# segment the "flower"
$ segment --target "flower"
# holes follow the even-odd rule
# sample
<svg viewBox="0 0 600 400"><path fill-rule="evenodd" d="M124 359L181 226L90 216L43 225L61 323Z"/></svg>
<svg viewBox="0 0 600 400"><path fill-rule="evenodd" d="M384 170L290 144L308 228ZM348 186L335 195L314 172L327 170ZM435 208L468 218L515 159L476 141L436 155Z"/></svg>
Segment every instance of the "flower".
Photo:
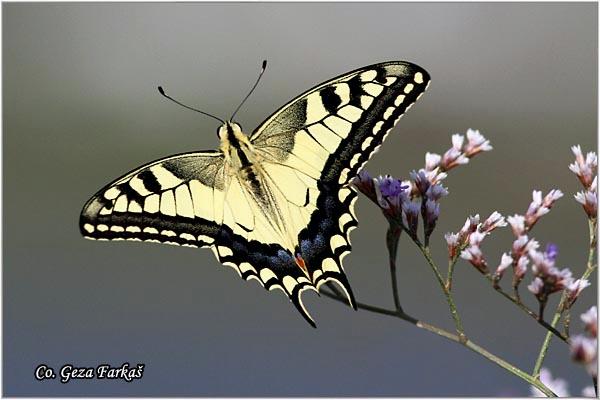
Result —
<svg viewBox="0 0 600 400"><path fill-rule="evenodd" d="M488 234L495 229L499 227L503 227L507 225L506 221L502 215L496 211L494 211L478 228L479 231Z"/></svg>
<svg viewBox="0 0 600 400"><path fill-rule="evenodd" d="M572 360L578 363L583 364L590 375L597 376L597 339L585 337L584 335L576 335L571 338L570 345L570 351Z"/></svg>
<svg viewBox="0 0 600 400"><path fill-rule="evenodd" d="M593 337L597 337L598 324L597 319L597 306L593 306L580 316L581 320L583 321L585 330L589 334Z"/></svg>
<svg viewBox="0 0 600 400"><path fill-rule="evenodd" d="M593 386L587 386L583 389L582 390L581 395L584 397L590 397L595 398L597 397L596 392L596 391Z"/></svg>
<svg viewBox="0 0 600 400"><path fill-rule="evenodd" d="M531 283L531 284L527 286L528 290L532 293L537 297L539 297L544 294L543 293L544 283L542 279L538 277L536 277Z"/></svg>
<svg viewBox="0 0 600 400"><path fill-rule="evenodd" d="M418 218L421 207L419 202L415 201L407 201L402 203L403 221L408 231L409 235L414 238L417 238Z"/></svg>
<svg viewBox="0 0 600 400"><path fill-rule="evenodd" d="M511 256L507 253L503 253L500 264L499 265L496 270L494 278L497 281L499 281L503 275L506 269L513 264L513 260Z"/></svg>
<svg viewBox="0 0 600 400"><path fill-rule="evenodd" d="M591 285L589 281L585 279L578 279L568 284L566 289L567 291L567 295L568 307L570 308L574 303L577 299L582 291L582 290Z"/></svg>
<svg viewBox="0 0 600 400"><path fill-rule="evenodd" d="M574 195L575 200L583 206L584 210L590 219L596 218L598 211L598 196L596 191L594 187L594 190L588 190L579 192ZM594 182L597 182L596 178L594 178Z"/></svg>
<svg viewBox="0 0 600 400"><path fill-rule="evenodd" d="M553 377L549 369L543 367L540 372L540 381L551 390L559 397L569 397L568 384L565 379L559 378L553 378ZM530 386L532 396L537 397L546 397L546 395L533 386Z"/></svg>
<svg viewBox="0 0 600 400"><path fill-rule="evenodd" d="M470 234L476 231L479 224L480 218L479 214L474 215L476 216L469 216L465 222L459 233L460 233L460 235L466 239Z"/></svg>
<svg viewBox="0 0 600 400"><path fill-rule="evenodd" d="M533 227L540 217L548 213L552 207L555 201L562 197L563 193L559 190L553 189L542 199L542 192L534 190L532 194L532 200L524 217L525 219L525 226L528 231Z"/></svg>
<svg viewBox="0 0 600 400"><path fill-rule="evenodd" d="M516 214L515 215L507 217L508 224L510 225L514 235L518 237L519 236L524 235L526 230L525 225L525 220L524 216Z"/></svg>
<svg viewBox="0 0 600 400"><path fill-rule="evenodd" d="M425 156L425 170L428 171L432 171L438 167L440 165L441 157L439 154L427 152Z"/></svg>
<svg viewBox="0 0 600 400"><path fill-rule="evenodd" d="M410 174L410 178L413 180L418 191L421 196L424 196L426 192L430 187L431 183L428 179L424 170L420 170L417 172L413 170Z"/></svg>
<svg viewBox="0 0 600 400"><path fill-rule="evenodd" d="M444 237L447 243L448 247L449 259L453 260L456 256L457 255L457 251L460 245L460 234L458 233L446 233Z"/></svg>
<svg viewBox="0 0 600 400"><path fill-rule="evenodd" d="M448 195L448 190L438 183L434 184L432 184L427 190L425 194L426 198L436 201L447 195Z"/></svg>
<svg viewBox="0 0 600 400"><path fill-rule="evenodd" d="M575 174L586 189L591 186L596 174L597 168L597 156L595 152L588 152L585 158L582 153L580 145L570 147L575 157L575 161L569 165L569 169Z"/></svg>
<svg viewBox="0 0 600 400"><path fill-rule="evenodd" d="M375 187L373 179L367 171L363 169L350 181L351 185L355 187L356 189L364 194L372 200L375 201L377 200Z"/></svg>
<svg viewBox="0 0 600 400"><path fill-rule="evenodd" d="M482 273L487 273L487 263L484 258L480 245L483 239L486 235L484 233L476 231L471 234L469 238L469 245L466 249L461 252L461 257L469 262Z"/></svg>
<svg viewBox="0 0 600 400"><path fill-rule="evenodd" d="M532 263L532 271L535 277L534 281L527 288L535 295L542 306L547 302L548 295L566 289L572 288L573 303L585 286L585 282L579 282L575 287L573 280L571 271L567 268L561 270L555 267L555 262L558 252L557 245L547 245L546 251L542 252L532 249L527 252Z"/></svg>
<svg viewBox="0 0 600 400"><path fill-rule="evenodd" d="M527 235L521 235L513 242L512 249L512 253L513 259L517 260L524 255L525 255L532 250L536 250L539 246L539 243L535 239L531 239L531 241Z"/></svg>
<svg viewBox="0 0 600 400"><path fill-rule="evenodd" d="M548 243L545 251L547 257L552 260L555 260L558 255L558 247L557 245L552 243Z"/></svg>
<svg viewBox="0 0 600 400"><path fill-rule="evenodd" d="M392 223L397 224L401 217L402 211L402 204L408 197L406 192L407 186L403 185L401 181L388 175L384 175L374 179L372 181L374 192L374 197L370 197L372 201L375 201L381 208L385 217Z"/></svg>
<svg viewBox="0 0 600 400"><path fill-rule="evenodd" d="M467 139L468 142L464 148L464 152L466 156L470 158L477 154L481 152L488 151L493 149L489 141L483 137L478 130L468 129L466 133Z"/></svg>
<svg viewBox="0 0 600 400"><path fill-rule="evenodd" d="M387 197L392 197L397 196L407 187L403 187L401 181L395 179L388 175L383 177L376 178L377 183L381 192L381 195Z"/></svg>

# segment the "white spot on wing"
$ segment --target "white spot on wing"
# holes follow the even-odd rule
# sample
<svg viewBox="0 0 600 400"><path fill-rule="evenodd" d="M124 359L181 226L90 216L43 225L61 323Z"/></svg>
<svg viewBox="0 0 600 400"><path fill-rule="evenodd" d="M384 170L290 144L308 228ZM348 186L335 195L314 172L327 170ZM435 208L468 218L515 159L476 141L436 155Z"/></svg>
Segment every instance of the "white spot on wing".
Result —
<svg viewBox="0 0 600 400"><path fill-rule="evenodd" d="M185 185L181 185L175 189L175 194L176 210L178 215L186 217L193 218L194 216L194 209L188 186L184 184Z"/></svg>
<svg viewBox="0 0 600 400"><path fill-rule="evenodd" d="M339 272L339 269L334 259L332 258L327 258L323 260L321 267L322 270L326 272Z"/></svg>
<svg viewBox="0 0 600 400"><path fill-rule="evenodd" d="M111 187L111 188L107 190L104 194L104 197L109 200L113 200L117 198L121 192L120 191L120 190L115 187Z"/></svg>
<svg viewBox="0 0 600 400"><path fill-rule="evenodd" d="M218 246L218 252L221 257L224 257L233 255L233 253L231 249L225 246Z"/></svg>
<svg viewBox="0 0 600 400"><path fill-rule="evenodd" d="M170 189L179 185L183 182L172 173L161 165L160 164L154 166L149 169L154 175L160 185L162 190Z"/></svg>
<svg viewBox="0 0 600 400"><path fill-rule="evenodd" d="M128 203L126 195L120 195L114 205L114 211L121 212L125 212L127 211Z"/></svg>
<svg viewBox="0 0 600 400"><path fill-rule="evenodd" d="M260 276L261 280L265 283L269 281L270 279L275 278L276 278L276 276L271 270L267 268L263 268L260 272Z"/></svg>
<svg viewBox="0 0 600 400"><path fill-rule="evenodd" d="M399 106L404 101L405 97L405 95L398 95L394 102L395 107L396 106Z"/></svg>
<svg viewBox="0 0 600 400"><path fill-rule="evenodd" d="M158 212L159 208L159 196L158 194L154 194L149 196L145 199L144 207L144 211L148 213L154 213Z"/></svg>
<svg viewBox="0 0 600 400"><path fill-rule="evenodd" d="M372 137L367 137L364 141L361 146L361 150L365 151L368 148L372 141L373 140Z"/></svg>
<svg viewBox="0 0 600 400"><path fill-rule="evenodd" d="M140 204L133 200L131 201L130 201L128 209L129 212L140 213L142 212L142 208L141 208Z"/></svg>
<svg viewBox="0 0 600 400"><path fill-rule="evenodd" d="M356 122L360 118L362 114L362 110L357 107L350 105L346 105L338 111L338 115L347 120L352 122Z"/></svg>
<svg viewBox="0 0 600 400"><path fill-rule="evenodd" d="M343 138L346 138L350 132L352 128L352 124L349 122L337 116L330 116L324 120L325 125L331 129L334 133Z"/></svg>
<svg viewBox="0 0 600 400"><path fill-rule="evenodd" d="M160 207L160 213L171 216L175 216L176 214L175 198L172 190L164 192L161 196Z"/></svg>
<svg viewBox="0 0 600 400"><path fill-rule="evenodd" d="M83 227L86 232L90 233L94 232L95 229L94 226L88 223L85 223Z"/></svg>
<svg viewBox="0 0 600 400"><path fill-rule="evenodd" d="M375 97L380 95L383 90L384 86L373 83L367 83L363 85L363 87L364 91L368 93L370 95Z"/></svg>
<svg viewBox="0 0 600 400"><path fill-rule="evenodd" d="M373 97L364 95L361 95L360 100L360 105L364 110L368 109L371 105L374 99Z"/></svg>
<svg viewBox="0 0 600 400"><path fill-rule="evenodd" d="M359 77L361 81L366 82L367 82L371 81L375 79L377 75L377 72L374 70L367 70L369 71L362 72Z"/></svg>
<svg viewBox="0 0 600 400"><path fill-rule="evenodd" d="M410 83L406 85L404 89L404 93L408 94L409 93L413 90L414 86L412 83Z"/></svg>
<svg viewBox="0 0 600 400"><path fill-rule="evenodd" d="M424 83L423 82L423 74L420 72L416 72L414 76L414 81L418 84Z"/></svg>
<svg viewBox="0 0 600 400"><path fill-rule="evenodd" d="M384 113L383 118L386 120L390 118L393 113L395 109L394 107L388 107Z"/></svg>

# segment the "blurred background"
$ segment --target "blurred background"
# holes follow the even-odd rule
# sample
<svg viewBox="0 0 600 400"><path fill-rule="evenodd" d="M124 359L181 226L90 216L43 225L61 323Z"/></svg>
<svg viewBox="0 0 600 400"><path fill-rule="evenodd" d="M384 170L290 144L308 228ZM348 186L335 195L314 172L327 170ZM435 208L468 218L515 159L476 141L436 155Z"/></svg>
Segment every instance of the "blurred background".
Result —
<svg viewBox="0 0 600 400"><path fill-rule="evenodd" d="M432 239L435 260L446 265L445 232L459 230L468 214L525 213L533 190L559 188L566 194L532 232L541 243L554 242L561 248L558 263L581 275L586 261L587 225L584 212L572 196L581 187L567 166L574 159L569 146L580 143L585 152L596 149L597 117L597 5L592 3L442 3L305 3L69 4L3 3L4 325L4 396L79 395L330 396L528 396L528 385L465 348L394 318L358 311L307 291L304 299L319 328L311 329L278 290L270 294L254 282L243 282L232 269L220 266L209 251L143 243L85 241L78 232L78 217L84 202L109 181L142 164L171 154L218 147L215 121L167 102L155 89L160 84L176 98L222 117L229 116L256 78L262 59L268 59L269 67L258 89L236 118L248 132L289 99L326 79L368 64L389 60L407 60L423 66L433 77L428 91L403 119L367 168L373 174L389 173L402 178L424 165L425 151L443 153L450 145L450 136L476 127L492 142L494 150L451 172L445 183L451 194L443 200L439 225ZM530 372L546 331L504 299L467 262L458 262L455 278L456 301L471 339ZM353 253L345 259L345 268L358 301L393 307L385 247L385 220L370 202L361 197L356 208L361 225L352 235ZM405 310L421 319L452 330L452 323L432 273L407 239L401 241L399 253L400 296ZM107 362L119 367L123 362L147 364L143 379L129 383L117 381L36 382L33 371L38 364L92 366ZM570 363L566 345L554 340L545 365L568 381L572 395L591 383L583 369ZM483 242L486 257L494 268L513 242L510 230L505 228ZM578 315L596 302L596 284L579 299L573 312L572 333L582 331ZM531 307L536 305L531 295L523 293Z"/></svg>

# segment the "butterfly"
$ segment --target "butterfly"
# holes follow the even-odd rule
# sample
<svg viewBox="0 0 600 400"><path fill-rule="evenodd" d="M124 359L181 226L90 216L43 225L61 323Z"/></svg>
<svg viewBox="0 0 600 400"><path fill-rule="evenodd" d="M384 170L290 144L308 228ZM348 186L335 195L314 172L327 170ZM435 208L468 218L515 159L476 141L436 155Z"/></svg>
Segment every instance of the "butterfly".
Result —
<svg viewBox="0 0 600 400"><path fill-rule="evenodd" d="M80 231L88 239L144 241L212 249L219 262L234 269L245 280L256 280L268 290L279 289L285 293L303 317L315 328L315 323L302 303L301 295L304 290L317 291L326 282L335 283L342 289L350 305L356 309L354 297L341 262L351 249L349 234L357 225L354 206L357 195L351 184L352 179L379 148L391 129L426 89L430 80L429 74L419 66L408 62L392 61L367 66L344 74L316 86L293 99L271 115L248 136L243 132L240 125L232 120L223 121L218 130L220 145L218 150L185 153L164 158L137 168L104 187L85 204L80 217Z"/></svg>

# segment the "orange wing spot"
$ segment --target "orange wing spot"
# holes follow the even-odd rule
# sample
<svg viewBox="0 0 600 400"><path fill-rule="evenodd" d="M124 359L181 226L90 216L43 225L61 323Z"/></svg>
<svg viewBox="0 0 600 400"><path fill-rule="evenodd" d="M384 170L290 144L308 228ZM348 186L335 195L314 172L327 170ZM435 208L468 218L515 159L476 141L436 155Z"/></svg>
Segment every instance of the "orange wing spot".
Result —
<svg viewBox="0 0 600 400"><path fill-rule="evenodd" d="M295 261L296 263L299 267L305 274L308 278L309 277L308 270L307 270L305 262L301 255L298 255L298 253L295 257Z"/></svg>

